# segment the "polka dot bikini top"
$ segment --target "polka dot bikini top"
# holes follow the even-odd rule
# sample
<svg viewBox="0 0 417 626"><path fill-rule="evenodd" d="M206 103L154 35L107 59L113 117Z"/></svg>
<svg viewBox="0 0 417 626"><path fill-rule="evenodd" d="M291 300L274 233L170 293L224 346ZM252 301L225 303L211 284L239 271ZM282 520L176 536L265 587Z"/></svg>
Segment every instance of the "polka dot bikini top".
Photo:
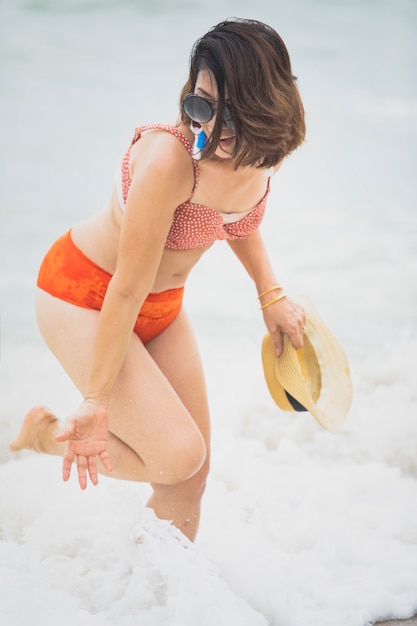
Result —
<svg viewBox="0 0 417 626"><path fill-rule="evenodd" d="M246 237L259 227L264 215L266 203L270 190L269 177L265 195L257 205L240 219L226 224L221 213L204 205L192 203L191 199L197 187L199 178L199 166L197 161L193 159L195 179L194 186L190 198L177 207L174 214L172 225L165 244L167 248L179 250L192 249L204 246L209 246L217 240L232 240ZM180 139L192 158L192 147L189 141L177 128L158 124L141 127L136 129L131 145L123 157L121 171L121 188L118 178L117 183L119 195L119 201L122 207L126 204L131 181L129 170L130 149L144 131L156 129L169 132Z"/></svg>

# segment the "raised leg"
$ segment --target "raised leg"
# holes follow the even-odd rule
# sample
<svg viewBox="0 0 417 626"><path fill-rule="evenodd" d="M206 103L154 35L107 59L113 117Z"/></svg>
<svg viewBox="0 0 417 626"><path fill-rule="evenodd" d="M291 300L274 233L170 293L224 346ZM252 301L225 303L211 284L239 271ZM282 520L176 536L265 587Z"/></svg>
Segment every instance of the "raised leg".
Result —
<svg viewBox="0 0 417 626"><path fill-rule="evenodd" d="M185 314L181 313L168 329L145 348L134 334L109 402L109 441L108 448L113 467L112 475L118 478L148 482L153 485L154 493L149 503L161 518L170 519L193 540L198 524L200 502L208 469L209 421L204 381L199 355ZM63 302L39 291L37 302L38 320L41 331L48 345L82 393L86 391L98 313ZM62 454L65 447L52 439L59 425L47 410L37 408L28 413L22 431L11 447L15 449L26 447L53 454Z"/></svg>
<svg viewBox="0 0 417 626"><path fill-rule="evenodd" d="M23 449L27 449L50 454L62 455L65 446L54 441L54 436L58 433L59 427L59 420L46 407L40 406L34 406L27 414L22 425L21 430L16 438L9 446L10 450L15 452Z"/></svg>

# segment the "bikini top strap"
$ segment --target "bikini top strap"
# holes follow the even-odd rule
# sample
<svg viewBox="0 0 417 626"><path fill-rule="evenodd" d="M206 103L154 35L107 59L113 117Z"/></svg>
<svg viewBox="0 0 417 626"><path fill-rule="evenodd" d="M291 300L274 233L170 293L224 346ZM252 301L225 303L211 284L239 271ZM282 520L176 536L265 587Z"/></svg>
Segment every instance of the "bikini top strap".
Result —
<svg viewBox="0 0 417 626"><path fill-rule="evenodd" d="M197 188L199 177L199 166L197 161L193 157L193 149L191 144L185 135L177 128L169 125L159 124L149 124L138 128L135 130L135 134L132 141L132 145L138 140L143 132L149 130L162 130L170 133L179 139L187 150L192 159L194 170L194 185L190 197L186 200L189 201Z"/></svg>

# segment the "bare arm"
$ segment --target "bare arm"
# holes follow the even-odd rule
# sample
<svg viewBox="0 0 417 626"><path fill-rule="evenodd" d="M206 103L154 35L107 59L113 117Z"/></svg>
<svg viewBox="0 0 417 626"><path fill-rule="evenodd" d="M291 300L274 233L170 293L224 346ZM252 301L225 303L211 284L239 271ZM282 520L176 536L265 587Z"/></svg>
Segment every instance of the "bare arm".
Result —
<svg viewBox="0 0 417 626"><path fill-rule="evenodd" d="M132 181L121 228L116 269L108 288L100 314L87 393L79 409L72 414L63 432L57 436L55 440L68 442L63 464L63 476L66 481L69 477L72 463L76 457L80 487L85 488L87 483L87 470L94 485L98 482L95 456L99 456L106 468L111 472L111 465L107 452L108 423L107 412L108 399L126 353L138 313L154 283L175 209L182 202L190 195L194 180L191 160L178 140L167 134L151 133L142 137L132 155Z"/></svg>
<svg viewBox="0 0 417 626"><path fill-rule="evenodd" d="M101 312L87 397L105 403L119 371L130 340L135 321L142 304L153 286L176 207L190 195L193 184L193 170L191 160L178 140L166 133L156 136L146 135L140 140L133 165L132 181L121 229L116 270L108 288Z"/></svg>
<svg viewBox="0 0 417 626"><path fill-rule="evenodd" d="M285 296L265 308L263 312L264 321L273 339L277 356L281 355L283 344L282 333L287 334L295 348L300 348L303 344L303 329L305 321L304 311L300 305ZM259 295L279 284L272 267L259 230L256 231L244 239L233 240L228 242L231 248L243 265L254 282ZM262 305L267 304L285 293L281 287L261 297L260 301Z"/></svg>

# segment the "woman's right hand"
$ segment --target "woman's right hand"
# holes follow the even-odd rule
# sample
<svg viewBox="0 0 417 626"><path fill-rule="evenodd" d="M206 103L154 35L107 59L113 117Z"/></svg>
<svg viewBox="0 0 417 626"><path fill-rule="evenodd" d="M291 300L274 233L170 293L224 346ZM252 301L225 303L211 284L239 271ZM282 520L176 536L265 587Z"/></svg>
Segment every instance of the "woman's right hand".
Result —
<svg viewBox="0 0 417 626"><path fill-rule="evenodd" d="M87 471L92 483L96 485L98 481L96 458L98 456L107 471L112 472L112 465L107 451L108 433L108 421L107 410L105 406L93 400L84 400L80 407L73 413L67 421L63 431L54 437L57 442L67 442L63 463L63 478L66 482L70 476L72 464L76 458L78 473L78 478L81 489L85 489L87 485Z"/></svg>

